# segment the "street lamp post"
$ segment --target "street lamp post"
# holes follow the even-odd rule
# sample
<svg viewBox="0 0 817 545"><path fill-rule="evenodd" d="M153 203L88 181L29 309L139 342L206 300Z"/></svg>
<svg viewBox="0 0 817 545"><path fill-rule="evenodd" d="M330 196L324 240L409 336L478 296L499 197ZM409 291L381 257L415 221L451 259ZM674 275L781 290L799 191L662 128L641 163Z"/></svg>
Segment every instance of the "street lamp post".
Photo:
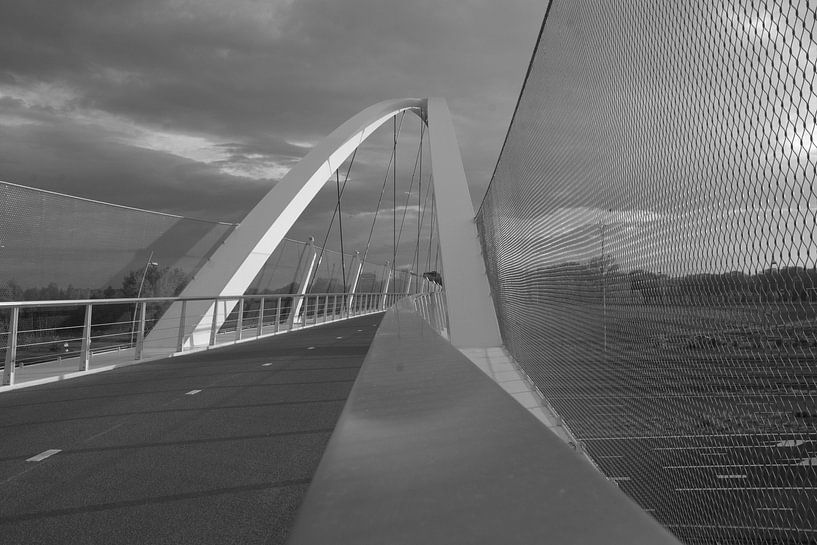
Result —
<svg viewBox="0 0 817 545"><path fill-rule="evenodd" d="M138 289L136 298L139 299L144 285L148 268L152 266L158 266L157 262L152 261L154 253L152 250L146 262ZM134 309L132 320L131 342L130 343L132 346L134 343L134 338L136 326L136 316L138 307L138 303L136 303Z"/></svg>

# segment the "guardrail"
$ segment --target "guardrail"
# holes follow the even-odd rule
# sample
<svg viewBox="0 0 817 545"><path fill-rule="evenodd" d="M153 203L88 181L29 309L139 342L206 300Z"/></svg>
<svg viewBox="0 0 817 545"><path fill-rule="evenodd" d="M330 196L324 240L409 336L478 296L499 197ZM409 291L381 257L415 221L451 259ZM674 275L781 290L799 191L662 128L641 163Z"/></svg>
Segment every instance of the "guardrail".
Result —
<svg viewBox="0 0 817 545"><path fill-rule="evenodd" d="M444 290L413 295L410 299L414 306L415 311L419 314L439 333L448 340L448 327L447 304Z"/></svg>
<svg viewBox="0 0 817 545"><path fill-rule="evenodd" d="M108 352L119 352L123 360L141 360L145 355L145 340L164 311L174 302L206 301L234 305L226 320L219 326L214 316L208 348L383 311L405 295L396 293L314 293L310 294L275 294L214 297L177 297L6 302L0 303L0 351L4 351L2 382L4 386L14 386L16 369L22 366L77 358L77 371L88 371L92 357ZM173 333L179 339L176 349L160 355L169 355L184 351L184 312L182 318Z"/></svg>

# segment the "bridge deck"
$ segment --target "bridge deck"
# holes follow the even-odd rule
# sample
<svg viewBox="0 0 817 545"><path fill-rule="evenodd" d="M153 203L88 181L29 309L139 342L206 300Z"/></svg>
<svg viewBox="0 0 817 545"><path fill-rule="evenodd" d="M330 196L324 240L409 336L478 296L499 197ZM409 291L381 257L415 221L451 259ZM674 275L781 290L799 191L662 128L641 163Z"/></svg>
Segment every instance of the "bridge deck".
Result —
<svg viewBox="0 0 817 545"><path fill-rule="evenodd" d="M7 392L0 395L0 543L282 543L342 409L381 317L377 314L222 349L140 364L78 379Z"/></svg>

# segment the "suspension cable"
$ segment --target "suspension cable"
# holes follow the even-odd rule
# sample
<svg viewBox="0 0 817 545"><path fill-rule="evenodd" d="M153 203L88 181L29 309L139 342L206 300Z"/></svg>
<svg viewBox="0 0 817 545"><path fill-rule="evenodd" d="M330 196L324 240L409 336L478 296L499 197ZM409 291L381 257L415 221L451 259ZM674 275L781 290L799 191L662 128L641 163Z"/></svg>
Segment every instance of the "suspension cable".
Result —
<svg viewBox="0 0 817 545"><path fill-rule="evenodd" d="M396 278L396 259L397 255L396 228L396 206L397 202L396 191L397 167L397 121L395 116L393 122L393 132L394 136L393 141L393 146L394 166L392 171L393 173L393 252L392 269L393 271L392 276Z"/></svg>
<svg viewBox="0 0 817 545"><path fill-rule="evenodd" d="M342 221L341 198L342 195L339 172L340 171L336 170L337 205L339 226L341 257L341 264L343 284L343 294L347 293L346 273L345 264L344 243Z"/></svg>
<svg viewBox="0 0 817 545"><path fill-rule="evenodd" d="M429 183L421 208L421 212L419 218L420 225L423 225L425 222L425 215L428 208L427 203L432 191L432 187ZM419 270L419 253L415 255L417 259L416 265ZM415 262L413 261L411 266L415 266Z"/></svg>
<svg viewBox="0 0 817 545"><path fill-rule="evenodd" d="M324 239L321 251L314 267L308 292L310 291L314 285L320 265L321 266L328 239L337 214L338 214L340 205L340 196L337 201L327 230ZM350 172L355 160L358 147L356 147L353 153L345 175L343 185L340 190L340 195L342 196L349 178ZM336 169L335 173L339 175L339 169Z"/></svg>
<svg viewBox="0 0 817 545"><path fill-rule="evenodd" d="M431 249L432 241L434 237L434 228L435 210L435 206L436 202L434 196L432 196L432 203L431 220L430 218L431 226L430 235L429 239L428 262L428 266L430 269L430 263ZM436 271L436 261L434 271L438 272L440 271ZM439 236L438 238L438 245L439 243Z"/></svg>
<svg viewBox="0 0 817 545"><path fill-rule="evenodd" d="M408 193L405 200L404 209L400 227L397 238L397 243L398 255L399 253L399 246L401 239L410 198L411 192L413 188L415 177L417 172L418 162L420 155L421 148L418 148L418 152L416 156ZM422 139L419 145L422 146ZM420 212L418 207L418 217ZM419 196L418 198L418 205L419 207Z"/></svg>
<svg viewBox="0 0 817 545"><path fill-rule="evenodd" d="M422 157L424 130L425 127L421 120L420 131L419 160L418 197L418 224L415 255L416 271L419 274L420 265L419 260L420 242L422 222L420 212L422 193L422 163L423 155ZM418 276L418 292L420 285L420 281Z"/></svg>
<svg viewBox="0 0 817 545"><path fill-rule="evenodd" d="M378 202L373 219L365 249L363 254L362 261L365 261L369 251L375 225L379 212L385 191L386 186L388 179L388 175L394 159L394 153L392 153L386 171ZM404 112L402 113L398 129L398 136L402 127Z"/></svg>

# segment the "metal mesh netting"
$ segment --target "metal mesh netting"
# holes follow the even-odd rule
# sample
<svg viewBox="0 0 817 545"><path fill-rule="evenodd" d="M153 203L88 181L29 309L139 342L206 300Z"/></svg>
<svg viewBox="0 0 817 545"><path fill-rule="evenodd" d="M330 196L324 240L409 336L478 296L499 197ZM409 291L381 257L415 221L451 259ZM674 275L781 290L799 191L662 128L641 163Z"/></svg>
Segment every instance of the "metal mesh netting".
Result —
<svg viewBox="0 0 817 545"><path fill-rule="evenodd" d="M496 171L477 218L502 331L506 344L603 473L687 543L816 543L817 537L817 245L815 241L815 168L817 164L816 3L804 1L664 2L660 1L554 0L550 6Z"/></svg>
<svg viewBox="0 0 817 545"><path fill-rule="evenodd" d="M135 297L140 277L146 272L151 280L159 271L166 282L173 279L174 285L161 292L141 293L148 296L171 296L200 267L214 247L232 230L233 224L198 220L93 201L4 182L0 182L0 300L64 299L85 298L92 296L122 296Z"/></svg>

